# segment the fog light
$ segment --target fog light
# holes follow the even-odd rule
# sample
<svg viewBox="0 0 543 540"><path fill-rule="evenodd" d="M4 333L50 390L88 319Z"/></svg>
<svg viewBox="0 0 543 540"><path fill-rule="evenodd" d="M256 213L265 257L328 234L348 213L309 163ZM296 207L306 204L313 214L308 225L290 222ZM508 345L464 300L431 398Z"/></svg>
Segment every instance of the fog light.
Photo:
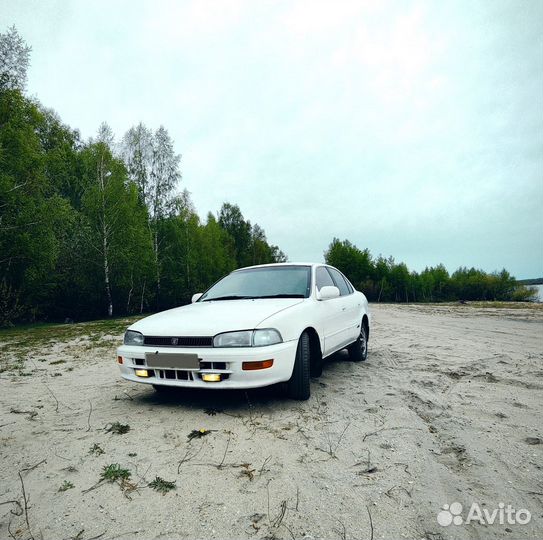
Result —
<svg viewBox="0 0 543 540"><path fill-rule="evenodd" d="M242 365L242 370L257 370L269 368L273 366L273 359L268 359L270 360L243 362Z"/></svg>
<svg viewBox="0 0 543 540"><path fill-rule="evenodd" d="M117 356L117 363L119 364L123 364L123 357L121 356Z"/></svg>
<svg viewBox="0 0 543 540"><path fill-rule="evenodd" d="M204 382L220 382L222 378L220 374L206 373L205 373L201 375Z"/></svg>
<svg viewBox="0 0 543 540"><path fill-rule="evenodd" d="M149 377L149 373L148 370L144 369L136 369L135 372L136 376L141 377Z"/></svg>

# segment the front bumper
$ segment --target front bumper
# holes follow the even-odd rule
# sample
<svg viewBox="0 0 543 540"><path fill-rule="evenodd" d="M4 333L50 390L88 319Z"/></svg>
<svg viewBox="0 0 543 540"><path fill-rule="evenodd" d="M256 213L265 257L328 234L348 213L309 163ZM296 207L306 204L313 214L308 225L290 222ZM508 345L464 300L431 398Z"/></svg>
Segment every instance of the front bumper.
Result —
<svg viewBox="0 0 543 540"><path fill-rule="evenodd" d="M122 377L129 381L147 384L182 387L222 389L248 389L266 386L289 380L292 374L297 346L296 340L265 347L230 348L200 348L131 346L123 345L117 349L117 356L123 358L123 363L119 365ZM145 353L154 353L157 352L165 354L180 353L198 354L201 369L195 370L147 368L145 364ZM250 361L261 361L273 359L273 366L264 369L247 371L242 369L242 363ZM201 379L203 373L212 373L221 374L223 379L219 382L206 382ZM150 369L152 376L143 378L136 375L136 369Z"/></svg>

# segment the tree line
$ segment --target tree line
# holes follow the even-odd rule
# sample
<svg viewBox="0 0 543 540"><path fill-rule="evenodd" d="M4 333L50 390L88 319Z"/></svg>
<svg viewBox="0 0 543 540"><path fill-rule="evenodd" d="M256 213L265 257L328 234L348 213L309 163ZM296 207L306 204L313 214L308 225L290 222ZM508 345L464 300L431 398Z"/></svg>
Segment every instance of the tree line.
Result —
<svg viewBox="0 0 543 540"><path fill-rule="evenodd" d="M325 259L327 263L340 269L357 289L364 292L369 301L382 302L430 302L488 300L505 301L528 301L534 298L534 291L519 282L504 269L499 272L489 273L473 268L462 267L450 274L442 264L432 267L427 267L421 272L410 271L404 262L397 263L393 257L386 258L382 256L373 257L368 249L360 249L347 240L334 238L325 253Z"/></svg>
<svg viewBox="0 0 543 540"><path fill-rule="evenodd" d="M133 127L117 142L109 126L103 122L94 138L83 140L78 131L64 124L56 113L24 94L30 49L13 27L0 36L0 326L19 321L85 319L160 310L190 301L192 293L203 290L236 267L287 260L285 254L276 246L269 243L262 227L245 219L238 205L224 202L217 215L209 213L204 222L198 217L187 190L179 191L181 159L166 128L150 129L141 123Z"/></svg>

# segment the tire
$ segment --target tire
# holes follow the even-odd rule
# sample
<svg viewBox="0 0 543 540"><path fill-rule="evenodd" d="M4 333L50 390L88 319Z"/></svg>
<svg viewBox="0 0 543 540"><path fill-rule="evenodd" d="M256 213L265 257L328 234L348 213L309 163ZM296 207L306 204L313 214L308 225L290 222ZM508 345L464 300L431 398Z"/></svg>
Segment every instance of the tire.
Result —
<svg viewBox="0 0 543 540"><path fill-rule="evenodd" d="M291 399L300 400L307 400L310 396L310 344L308 335L305 331L299 339L292 376L287 384L287 394Z"/></svg>
<svg viewBox="0 0 543 540"><path fill-rule="evenodd" d="M361 325L360 334L357 340L352 344L348 348L349 356L352 361L357 362L366 361L368 354L367 335L366 326L362 323Z"/></svg>
<svg viewBox="0 0 543 540"><path fill-rule="evenodd" d="M323 360L319 360L321 361L316 361L310 362L310 376L314 378L317 378L321 376L323 371Z"/></svg>

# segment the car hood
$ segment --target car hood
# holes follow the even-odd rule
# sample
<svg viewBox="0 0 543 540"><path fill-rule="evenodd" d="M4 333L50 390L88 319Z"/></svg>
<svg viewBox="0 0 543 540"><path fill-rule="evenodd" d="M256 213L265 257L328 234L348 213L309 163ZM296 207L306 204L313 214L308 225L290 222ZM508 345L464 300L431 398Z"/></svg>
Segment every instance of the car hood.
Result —
<svg viewBox="0 0 543 540"><path fill-rule="evenodd" d="M219 333L236 330L243 330L256 328L268 318L286 309L303 302L304 298L287 298L285 299L261 299L231 300L199 302L158 313L145 318L130 326L130 330L134 330L150 336L213 336Z"/></svg>

